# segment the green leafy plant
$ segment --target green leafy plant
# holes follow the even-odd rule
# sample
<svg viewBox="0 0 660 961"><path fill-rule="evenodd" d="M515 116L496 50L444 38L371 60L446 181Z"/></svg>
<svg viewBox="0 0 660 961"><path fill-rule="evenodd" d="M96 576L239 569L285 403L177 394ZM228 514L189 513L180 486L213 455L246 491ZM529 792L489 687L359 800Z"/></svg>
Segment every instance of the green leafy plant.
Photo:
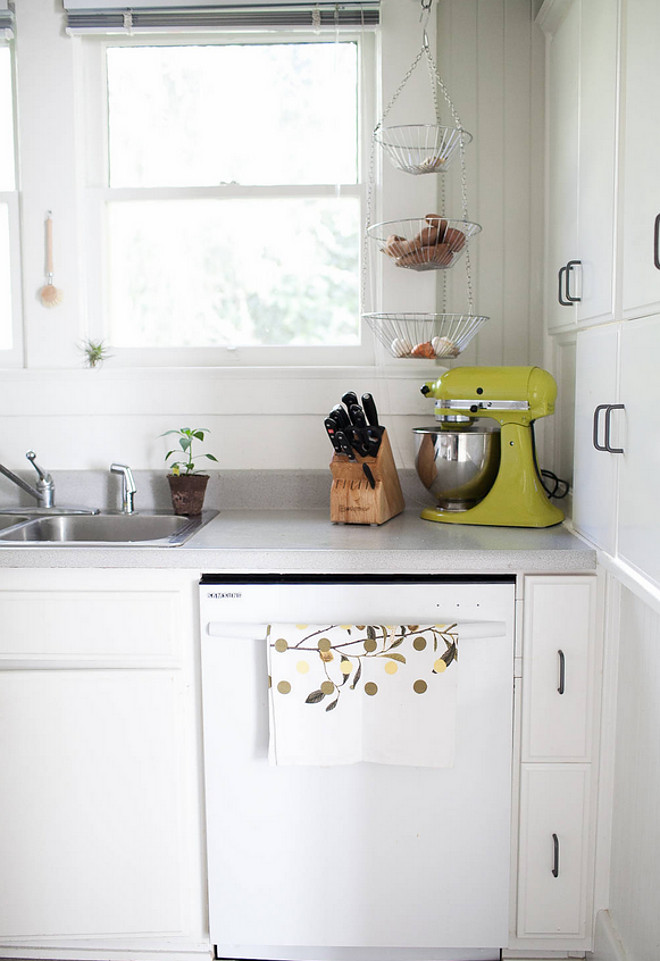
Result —
<svg viewBox="0 0 660 961"><path fill-rule="evenodd" d="M80 345L80 349L83 353L85 357L85 363L87 367L92 368L102 365L103 361L112 356L108 351L108 346L107 348L102 339L97 341L90 339L86 339Z"/></svg>
<svg viewBox="0 0 660 961"><path fill-rule="evenodd" d="M179 439L178 447L168 451L164 458L167 463L172 457L184 455L185 459L172 461L169 465L173 474L177 476L181 474L188 475L197 473L193 459L193 441L203 442L207 428L181 428L166 431L159 436L177 435ZM202 457L217 463L217 459L213 454L206 453L194 456L197 458Z"/></svg>

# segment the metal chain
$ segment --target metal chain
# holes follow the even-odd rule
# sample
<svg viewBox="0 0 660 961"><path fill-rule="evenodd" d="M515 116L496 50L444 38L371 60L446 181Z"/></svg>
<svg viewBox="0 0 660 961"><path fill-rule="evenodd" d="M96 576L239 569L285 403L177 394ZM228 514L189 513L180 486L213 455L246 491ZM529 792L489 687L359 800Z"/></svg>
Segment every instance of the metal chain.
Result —
<svg viewBox="0 0 660 961"><path fill-rule="evenodd" d="M426 57L428 71L431 84L436 122L440 123L440 110L437 88L441 91L456 128L463 130L461 119L452 101L446 86L439 73L429 47L426 26L433 0L420 0L424 22L422 47L410 65L390 99L373 131L368 170L367 213L367 227L372 223L375 182L375 152L376 136L422 58ZM461 172L461 193L463 220L468 222L467 175L466 171L464 138L460 136L459 141L459 152ZM468 310L468 314L474 314L474 294L471 269L470 244L468 239L465 246L464 260L465 264ZM363 310L366 303L366 287L368 240L367 229L365 229L363 240L362 298ZM442 279L441 304L444 313L446 307L447 291L447 270L442 270ZM446 193L444 176L441 180L441 214L445 214Z"/></svg>

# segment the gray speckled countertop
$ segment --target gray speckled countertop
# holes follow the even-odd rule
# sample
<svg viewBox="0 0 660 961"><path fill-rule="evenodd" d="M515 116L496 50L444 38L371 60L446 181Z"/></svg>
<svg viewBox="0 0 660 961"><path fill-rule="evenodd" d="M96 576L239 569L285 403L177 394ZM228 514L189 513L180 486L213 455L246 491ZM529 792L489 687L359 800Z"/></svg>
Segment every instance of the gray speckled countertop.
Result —
<svg viewBox="0 0 660 961"><path fill-rule="evenodd" d="M193 569L202 572L366 573L373 572L410 573L550 573L593 572L596 567L596 552L562 526L540 530L446 525L422 520L417 509L410 509L379 527L331 524L327 509L284 510L280 509L252 510L224 510L181 547L131 547L3 546L0 550L0 568L104 568Z"/></svg>

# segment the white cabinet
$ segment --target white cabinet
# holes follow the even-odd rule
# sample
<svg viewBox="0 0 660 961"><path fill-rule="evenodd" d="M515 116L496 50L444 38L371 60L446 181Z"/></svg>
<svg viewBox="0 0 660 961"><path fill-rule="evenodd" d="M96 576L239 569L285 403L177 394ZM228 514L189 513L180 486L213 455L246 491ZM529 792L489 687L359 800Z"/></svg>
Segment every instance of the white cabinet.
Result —
<svg viewBox="0 0 660 961"><path fill-rule="evenodd" d="M0 808L0 954L10 957L16 943L73 945L81 937L153 947L165 940L172 945L198 944L203 932L202 854L196 757L198 752L192 679L192 592L166 572L40 571L3 571L0 599L0 761L3 779Z"/></svg>
<svg viewBox="0 0 660 961"><path fill-rule="evenodd" d="M589 768L583 765L549 765L525 765L521 777L521 804L519 878L518 936L538 938L559 937L585 938L588 932L587 915L589 828L588 822Z"/></svg>
<svg viewBox="0 0 660 961"><path fill-rule="evenodd" d="M595 825L593 816L595 776L593 772L597 733L595 729L599 651L596 628L597 586L596 576L531 576L524 579L523 695L518 854L517 949L528 946L530 950L589 949L592 924Z"/></svg>
<svg viewBox="0 0 660 961"><path fill-rule="evenodd" d="M622 430L623 413L618 406L618 353L619 329L617 325L608 325L579 332L577 336L573 516L573 521L577 530L600 548L614 555L616 548L617 506L617 475L620 457L606 448L621 449L623 445Z"/></svg>
<svg viewBox="0 0 660 961"><path fill-rule="evenodd" d="M656 585L660 585L660 503L656 495L657 479L660 474L660 413L658 402L657 358L660 354L660 315L578 332L577 338L575 456L573 519L576 529L604 551L630 565Z"/></svg>
<svg viewBox="0 0 660 961"><path fill-rule="evenodd" d="M614 297L615 185L618 63L618 0L573 0L568 5L562 0L546 0L539 15L539 21L547 35L548 147L548 252L546 268L546 316L549 331L561 330L576 324L603 322L613 319Z"/></svg>
<svg viewBox="0 0 660 961"><path fill-rule="evenodd" d="M570 578L526 578L524 655L523 724L522 755L524 762L563 761L585 762L591 759L594 669L595 578L574 576Z"/></svg>
<svg viewBox="0 0 660 961"><path fill-rule="evenodd" d="M580 37L579 29L581 10L579 2L572 2L564 19L548 37L546 68L549 82L547 87L548 129L547 145L549 178L548 185L548 246L546 264L546 310L549 329L560 328L575 321L575 309L561 305L558 296L559 273L562 269L562 284L565 279L567 264L577 256L578 234L578 173L577 154L579 133L578 114L579 82L578 70Z"/></svg>
<svg viewBox="0 0 660 961"><path fill-rule="evenodd" d="M622 214L623 218L623 308L625 317L636 317L660 312L660 180L658 176L658 158L660 154L660 118L657 108L657 92L660 87L660 4L655 0L627 0L624 6L625 14L624 30L626 39L625 68L624 128Z"/></svg>
<svg viewBox="0 0 660 961"><path fill-rule="evenodd" d="M660 499L658 495L660 472L660 416L658 359L660 355L660 314L652 317L622 323L620 335L619 375L620 381L620 401L625 407L625 437L622 443L624 454L619 457L618 556L660 587Z"/></svg>

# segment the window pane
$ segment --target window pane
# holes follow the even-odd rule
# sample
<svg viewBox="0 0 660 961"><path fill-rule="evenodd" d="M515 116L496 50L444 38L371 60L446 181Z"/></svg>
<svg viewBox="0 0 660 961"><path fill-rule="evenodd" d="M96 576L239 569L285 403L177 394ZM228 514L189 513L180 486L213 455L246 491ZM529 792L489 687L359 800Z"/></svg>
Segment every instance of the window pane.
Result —
<svg viewBox="0 0 660 961"><path fill-rule="evenodd" d="M354 345L359 343L359 200L343 199L287 199L224 201L193 200L110 203L108 209L110 252L110 342L117 347L150 347L268 345Z"/></svg>
<svg viewBox="0 0 660 961"><path fill-rule="evenodd" d="M357 46L354 42L328 43L308 43L196 46L110 47L107 52L109 110L110 186L205 186L223 183L265 184L355 183L357 174Z"/></svg>
<svg viewBox="0 0 660 961"><path fill-rule="evenodd" d="M11 322L12 310L10 281L9 216L7 204L0 204L0 333L0 349L5 350L12 348L12 333Z"/></svg>
<svg viewBox="0 0 660 961"><path fill-rule="evenodd" d="M10 51L8 47L0 46L0 190L15 190L14 143L11 65Z"/></svg>

